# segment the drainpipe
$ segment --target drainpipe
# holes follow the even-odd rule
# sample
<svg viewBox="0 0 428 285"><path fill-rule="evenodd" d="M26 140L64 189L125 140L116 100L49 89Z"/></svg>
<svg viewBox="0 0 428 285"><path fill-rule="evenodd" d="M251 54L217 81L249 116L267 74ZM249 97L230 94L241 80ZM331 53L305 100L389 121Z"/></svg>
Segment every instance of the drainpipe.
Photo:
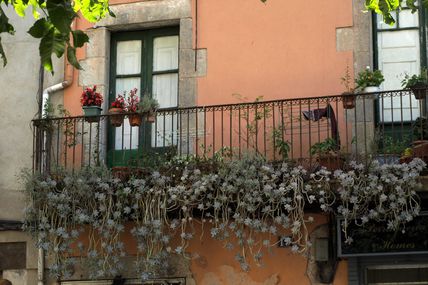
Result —
<svg viewBox="0 0 428 285"><path fill-rule="evenodd" d="M43 90L42 101L42 108L41 117L43 118L46 114L44 107L49 98L50 93L54 93L54 92L62 90L70 86L73 82L73 67L67 60L65 56L64 57L64 64L65 62L64 71L64 81L60 83L51 86ZM71 25L71 29L74 30L76 26L76 19L74 19Z"/></svg>
<svg viewBox="0 0 428 285"><path fill-rule="evenodd" d="M37 272L38 280L37 284L40 285L44 285L44 265L45 261L44 256L44 250L41 248L39 248L38 251L38 268Z"/></svg>
<svg viewBox="0 0 428 285"><path fill-rule="evenodd" d="M66 60L65 59L64 80L64 81L60 83L51 86L43 90L42 101L42 118L46 116L46 111L44 107L46 103L49 99L49 95L52 93L62 90L70 86L73 82L73 68L71 64Z"/></svg>
<svg viewBox="0 0 428 285"><path fill-rule="evenodd" d="M62 90L70 86L73 82L74 77L73 72L73 66L68 62L66 58L64 60L65 64L64 71L64 81L60 83L51 86L43 90L42 99L42 110L41 115L42 119L46 114L46 111L44 107L49 98L50 94L60 90ZM37 285L44 285L45 254L43 249L39 247L38 252L38 266L37 270L38 280ZM75 27L75 20L72 24L72 29L76 28Z"/></svg>

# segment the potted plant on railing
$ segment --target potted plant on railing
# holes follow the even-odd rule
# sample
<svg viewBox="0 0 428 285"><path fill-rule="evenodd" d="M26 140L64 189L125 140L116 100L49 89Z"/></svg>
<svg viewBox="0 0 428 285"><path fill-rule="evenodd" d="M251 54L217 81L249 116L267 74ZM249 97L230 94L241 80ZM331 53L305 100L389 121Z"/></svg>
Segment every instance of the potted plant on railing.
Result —
<svg viewBox="0 0 428 285"><path fill-rule="evenodd" d="M103 96L98 92L96 92L96 85L94 85L93 88L87 87L84 90L81 95L81 103L84 114L86 121L91 122L98 121L102 110L101 105L103 101Z"/></svg>
<svg viewBox="0 0 428 285"><path fill-rule="evenodd" d="M356 89L365 93L372 93L379 92L380 90L379 86L384 82L384 77L381 71L380 70L376 70L372 71L368 65L365 70L359 73L357 78L355 81L356 85Z"/></svg>
<svg viewBox="0 0 428 285"><path fill-rule="evenodd" d="M135 113L133 114L129 114L128 117L129 122L130 126L134 127L135 126L140 126L142 122L142 118L141 114L135 114L138 110L138 108L140 101L139 97L137 94L137 88L133 88L130 92L128 97L127 98L126 111L130 113Z"/></svg>
<svg viewBox="0 0 428 285"><path fill-rule="evenodd" d="M355 108L356 101L356 97L354 93L354 89L351 85L352 80L351 77L349 69L349 65L348 64L346 68L345 75L341 78L341 82L344 86L346 90L346 91L342 93L342 98L343 108L346 109L351 109Z"/></svg>
<svg viewBox="0 0 428 285"><path fill-rule="evenodd" d="M427 94L428 80L427 70L428 69L424 68L421 71L420 75L415 74L411 76L410 77L407 73L401 83L403 88L411 89L416 99L420 100L425 98Z"/></svg>
<svg viewBox="0 0 428 285"><path fill-rule="evenodd" d="M318 162L320 166L326 167L328 170L333 171L338 169L342 169L344 164L344 157L340 155L339 150L339 146L337 142L332 138L328 138L323 141L316 143L310 147L310 154L316 157Z"/></svg>
<svg viewBox="0 0 428 285"><path fill-rule="evenodd" d="M111 106L109 110L110 117L110 121L111 125L115 127L119 127L123 124L124 118L125 102L124 95L119 94L111 104Z"/></svg>
<svg viewBox="0 0 428 285"><path fill-rule="evenodd" d="M159 104L157 100L151 97L150 95L146 94L139 103L138 106L138 112L144 114L146 118L146 121L151 123L155 122L155 117L156 117L155 113L158 108L159 108Z"/></svg>

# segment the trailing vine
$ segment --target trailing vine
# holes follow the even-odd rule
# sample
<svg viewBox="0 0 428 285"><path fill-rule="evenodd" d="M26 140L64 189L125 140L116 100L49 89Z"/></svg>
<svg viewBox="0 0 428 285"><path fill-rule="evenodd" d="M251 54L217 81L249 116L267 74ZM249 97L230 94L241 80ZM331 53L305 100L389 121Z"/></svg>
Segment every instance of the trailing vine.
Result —
<svg viewBox="0 0 428 285"><path fill-rule="evenodd" d="M117 275L123 268L122 258L128 254L122 238L124 232L129 231L136 241L138 258L136 269L143 280L162 274L161 270L167 270L165 265L172 254L178 254L190 259L188 247L191 240L197 237L196 226L204 228L198 238L210 238L221 241L225 248L236 253L235 258L244 270L250 270L250 264L262 264L263 255L278 243L278 236L284 234L290 237L287 241L294 253L306 254L310 246L308 226L315 219L305 211L310 207L322 212L330 212L343 218L342 224L347 243L353 240L348 234L347 229L351 223L361 226L371 221L384 221L390 229L404 229L405 224L419 214L420 207L416 191L418 184L417 177L426 165L421 159L415 159L408 164L384 165L374 162L367 167L354 163L350 163L350 170L332 173L323 168L311 174L300 166L294 166L286 163L272 164L257 156L250 156L237 160L187 160L175 159L156 170L138 171L138 176L123 180L117 178L106 168L86 168L74 173L59 169L48 175L25 175L26 193L29 200L24 227L38 240L38 246L47 250L53 259L51 270L55 276L66 276L78 255L84 259L93 278Z"/></svg>

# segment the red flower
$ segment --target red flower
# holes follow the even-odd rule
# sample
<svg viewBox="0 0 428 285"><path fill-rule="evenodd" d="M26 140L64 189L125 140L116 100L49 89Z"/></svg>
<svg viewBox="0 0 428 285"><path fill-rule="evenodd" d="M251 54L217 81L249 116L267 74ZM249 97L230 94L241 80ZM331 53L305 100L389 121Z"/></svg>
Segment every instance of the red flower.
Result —
<svg viewBox="0 0 428 285"><path fill-rule="evenodd" d="M117 95L116 99L111 104L111 108L116 108L125 109L125 101L124 96L119 94L120 95Z"/></svg>
<svg viewBox="0 0 428 285"><path fill-rule="evenodd" d="M94 85L94 87L92 89L88 87L84 89L84 90L81 95L81 105L84 106L101 106L103 99L102 95L100 93L96 92L96 85Z"/></svg>

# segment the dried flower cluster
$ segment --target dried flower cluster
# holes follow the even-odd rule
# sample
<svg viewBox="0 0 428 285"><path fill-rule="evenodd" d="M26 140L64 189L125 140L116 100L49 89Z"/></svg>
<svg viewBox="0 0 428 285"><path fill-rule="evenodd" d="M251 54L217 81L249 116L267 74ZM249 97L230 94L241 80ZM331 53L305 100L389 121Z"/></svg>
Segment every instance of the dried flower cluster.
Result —
<svg viewBox="0 0 428 285"><path fill-rule="evenodd" d="M324 169L311 174L299 166L292 166L286 163L272 165L258 157L248 157L234 161L192 161L176 159L156 171L148 172L140 177L122 181L112 176L108 170L95 168L85 169L78 173L58 171L48 176L28 175L26 181L26 192L30 201L26 212L25 229L35 235L39 246L50 252L54 262L50 270L57 275L64 275L75 260L71 257L78 247L94 277L114 276L122 271L121 257L128 255L121 237L127 222L132 221L131 233L136 240L140 262L136 268L143 279L151 278L162 270L171 254L179 254L189 257L187 250L189 243L197 234L195 228L198 224L214 239L221 241L227 249L236 251L236 259L244 270L249 270L251 263L260 264L264 254L278 242L278 235L286 233L290 238L288 242L293 252L305 253L310 245L307 225L315 220L305 211L311 203L311 209L343 216L344 233L351 222L361 226L371 221L382 221L395 230L418 215L420 208L415 190L418 185L417 178L426 164L418 158L408 164L380 165L374 161L368 168L354 163L349 166L351 170L332 173ZM347 235L347 242L353 238ZM208 238L207 234L200 238Z"/></svg>
<svg viewBox="0 0 428 285"><path fill-rule="evenodd" d="M128 95L127 100L126 108L127 112L137 112L138 107L140 100L138 95L137 94L137 88L133 88L129 93L129 97Z"/></svg>

